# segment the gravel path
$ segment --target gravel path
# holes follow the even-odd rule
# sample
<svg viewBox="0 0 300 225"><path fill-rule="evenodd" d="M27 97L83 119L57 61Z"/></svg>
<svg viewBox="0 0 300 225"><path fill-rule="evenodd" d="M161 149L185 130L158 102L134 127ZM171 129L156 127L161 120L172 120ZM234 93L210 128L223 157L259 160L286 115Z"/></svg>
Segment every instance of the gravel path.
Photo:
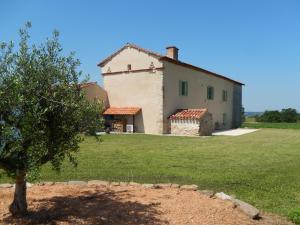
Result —
<svg viewBox="0 0 300 225"><path fill-rule="evenodd" d="M53 185L55 186L34 186L28 189L29 215L24 219L13 219L8 212L8 205L12 201L13 189L0 189L0 223L5 224L111 224L167 224L190 225L194 224L213 225L252 225L289 224L280 218L275 216L264 216L262 220L256 221L251 219L234 207L232 202L211 198L196 191L181 190L177 188L170 188L154 189L142 187L122 186L103 187L99 186Z"/></svg>

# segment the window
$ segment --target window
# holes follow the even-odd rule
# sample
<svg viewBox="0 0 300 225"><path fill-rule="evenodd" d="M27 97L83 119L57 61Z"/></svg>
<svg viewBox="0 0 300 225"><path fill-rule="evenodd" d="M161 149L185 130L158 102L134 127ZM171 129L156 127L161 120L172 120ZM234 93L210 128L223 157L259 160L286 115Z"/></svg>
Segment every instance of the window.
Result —
<svg viewBox="0 0 300 225"><path fill-rule="evenodd" d="M188 82L186 81L179 81L179 95L182 96L188 96Z"/></svg>
<svg viewBox="0 0 300 225"><path fill-rule="evenodd" d="M223 90L222 95L222 99L225 103L227 101L228 95L226 90Z"/></svg>
<svg viewBox="0 0 300 225"><path fill-rule="evenodd" d="M225 113L223 113L223 125L226 125L227 119L227 114Z"/></svg>
<svg viewBox="0 0 300 225"><path fill-rule="evenodd" d="M209 100L213 100L214 98L214 88L212 86L208 86L207 89L207 99Z"/></svg>
<svg viewBox="0 0 300 225"><path fill-rule="evenodd" d="M127 70L131 70L131 64L128 64L127 66Z"/></svg>

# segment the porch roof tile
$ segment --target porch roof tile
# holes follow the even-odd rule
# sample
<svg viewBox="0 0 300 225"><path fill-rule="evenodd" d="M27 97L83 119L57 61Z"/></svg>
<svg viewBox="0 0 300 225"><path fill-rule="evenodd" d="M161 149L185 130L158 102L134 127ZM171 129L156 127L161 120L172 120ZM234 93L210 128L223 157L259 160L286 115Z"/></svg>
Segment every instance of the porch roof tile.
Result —
<svg viewBox="0 0 300 225"><path fill-rule="evenodd" d="M180 109L175 112L175 113L170 116L169 115L169 119L173 120L180 119L200 119L208 112L206 108L202 108L204 109Z"/></svg>
<svg viewBox="0 0 300 225"><path fill-rule="evenodd" d="M108 108L104 111L103 115L135 115L141 111L141 108L137 107L110 107Z"/></svg>

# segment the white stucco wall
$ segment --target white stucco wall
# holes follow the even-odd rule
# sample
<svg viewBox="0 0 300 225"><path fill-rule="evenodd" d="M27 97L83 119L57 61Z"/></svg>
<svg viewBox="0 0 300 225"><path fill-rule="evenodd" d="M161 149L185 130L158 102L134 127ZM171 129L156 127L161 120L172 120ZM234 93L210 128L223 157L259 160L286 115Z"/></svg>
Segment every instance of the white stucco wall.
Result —
<svg viewBox="0 0 300 225"><path fill-rule="evenodd" d="M151 62L153 62L153 65L157 68L162 67L163 65L158 59L148 54L131 47L128 47L122 51L117 55L110 60L106 65L102 67L102 73L107 73L109 68L111 72L126 71L128 66L126 65L131 64L131 69L133 70L148 69L150 66Z"/></svg>
<svg viewBox="0 0 300 225"><path fill-rule="evenodd" d="M162 123L163 118L162 115L162 71L157 71L156 73L142 72L126 74L110 75L104 77L104 86L108 93L109 102L110 106L117 107L142 107L142 112L137 115L135 119L135 124L137 128L137 132L142 132L154 134L158 134L162 133L163 128Z"/></svg>
<svg viewBox="0 0 300 225"><path fill-rule="evenodd" d="M163 77L164 95L164 119L165 125L164 132L167 132L167 118L178 109L193 108L207 108L212 115L213 119L213 126L216 122L223 123L223 113L226 113L227 121L224 129L228 129L232 127L233 96L233 91L234 85L232 82L209 75L202 72L187 68L168 62L164 62L164 73ZM188 82L188 96L179 96L179 80L186 81ZM207 98L207 86L214 86L214 100L208 100ZM222 91L227 90L228 96L227 101L223 103L222 96Z"/></svg>
<svg viewBox="0 0 300 225"><path fill-rule="evenodd" d="M163 78L161 69L156 71L136 72L128 72L119 74L105 75L103 76L104 88L107 92L110 106L117 107L141 107L143 111L135 117L136 132L143 132L151 134L161 134L163 130L163 124L162 109L163 105L162 98L162 88ZM131 64L133 70L140 69L148 69L151 62L153 62L156 67L161 67L162 63L159 62L154 58L145 53L133 49L127 48L105 65L102 71L104 74L109 66L112 72L122 71L127 69L127 64Z"/></svg>

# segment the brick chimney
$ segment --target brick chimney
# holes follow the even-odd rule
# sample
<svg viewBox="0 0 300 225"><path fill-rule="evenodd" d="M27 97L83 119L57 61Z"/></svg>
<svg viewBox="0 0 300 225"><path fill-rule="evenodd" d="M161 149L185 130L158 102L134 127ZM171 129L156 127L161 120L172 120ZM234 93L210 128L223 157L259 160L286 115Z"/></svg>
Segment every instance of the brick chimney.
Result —
<svg viewBox="0 0 300 225"><path fill-rule="evenodd" d="M169 46L171 47L166 47L167 51L167 57L171 58L175 60L178 60L178 53L179 49L178 48L174 46Z"/></svg>

